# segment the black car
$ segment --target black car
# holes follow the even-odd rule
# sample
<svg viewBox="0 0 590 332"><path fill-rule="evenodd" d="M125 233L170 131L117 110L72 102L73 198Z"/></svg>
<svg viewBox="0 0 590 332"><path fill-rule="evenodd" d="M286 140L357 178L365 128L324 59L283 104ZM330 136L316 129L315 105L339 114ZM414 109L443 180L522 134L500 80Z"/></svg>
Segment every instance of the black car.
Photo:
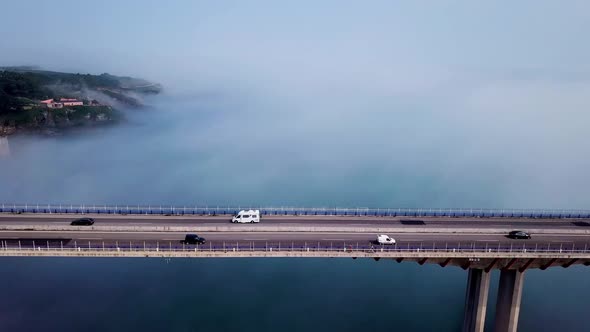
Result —
<svg viewBox="0 0 590 332"><path fill-rule="evenodd" d="M78 218L80 219L73 220L71 223L71 225L78 226L89 226L94 224L94 219L92 218Z"/></svg>
<svg viewBox="0 0 590 332"><path fill-rule="evenodd" d="M511 231L510 233L509 231L508 237L512 239L530 239L531 237L532 236L528 233L523 231Z"/></svg>
<svg viewBox="0 0 590 332"><path fill-rule="evenodd" d="M199 236L196 234L186 234L185 239L182 241L180 241L184 244L203 244L205 243L205 239L204 238Z"/></svg>

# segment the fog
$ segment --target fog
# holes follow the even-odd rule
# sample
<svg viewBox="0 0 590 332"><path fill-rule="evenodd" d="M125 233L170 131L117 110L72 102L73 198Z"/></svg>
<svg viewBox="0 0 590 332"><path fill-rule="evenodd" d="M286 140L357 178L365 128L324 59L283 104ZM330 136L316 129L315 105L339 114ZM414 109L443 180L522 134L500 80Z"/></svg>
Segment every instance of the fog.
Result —
<svg viewBox="0 0 590 332"><path fill-rule="evenodd" d="M11 155L0 157L0 201L21 203L227 205L281 205L286 206L587 208L590 201L590 157L587 152L590 96L590 49L580 33L590 28L589 6L582 2L568 6L534 1L527 4L454 4L424 6L411 4L326 2L322 5L307 3L287 6L270 2L202 4L175 2L165 9L147 1L116 6L109 2L90 8L76 2L60 1L58 5L93 14L47 25L46 31L25 27L0 44L3 65L38 64L48 69L137 76L163 83L165 93L145 99L150 107L140 110L125 110L127 121L117 126L81 131L58 137L12 136L8 139ZM45 5L25 1L12 9L23 10ZM0 27L14 29L15 19L7 16ZM48 23L43 15L32 13L32 20Z"/></svg>

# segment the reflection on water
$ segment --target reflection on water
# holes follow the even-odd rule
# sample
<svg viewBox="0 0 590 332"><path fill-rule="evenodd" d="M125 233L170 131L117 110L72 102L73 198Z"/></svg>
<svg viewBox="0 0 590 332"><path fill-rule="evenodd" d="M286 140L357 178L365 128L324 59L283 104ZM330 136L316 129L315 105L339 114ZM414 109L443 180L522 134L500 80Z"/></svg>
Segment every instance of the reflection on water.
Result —
<svg viewBox="0 0 590 332"><path fill-rule="evenodd" d="M10 155L10 148L9 144L8 137L4 136L0 136L0 158L5 157L9 157Z"/></svg>
<svg viewBox="0 0 590 332"><path fill-rule="evenodd" d="M456 267L442 268L437 265L399 264L389 260L356 259L300 259L296 258L248 259L218 259L64 258L1 258L3 281L0 286L3 295L0 304L0 330L17 332L37 330L41 327L45 331L247 331L344 331L377 330L421 331L458 331L462 322L466 272ZM553 268L545 271L533 270L527 272L523 296L519 332L551 331L575 332L586 330L584 316L587 309L584 300L590 296L590 285L587 268L579 266L567 269ZM497 290L498 273L494 272L491 283L490 304L494 303ZM487 329L491 330L494 313L493 305L488 307Z"/></svg>

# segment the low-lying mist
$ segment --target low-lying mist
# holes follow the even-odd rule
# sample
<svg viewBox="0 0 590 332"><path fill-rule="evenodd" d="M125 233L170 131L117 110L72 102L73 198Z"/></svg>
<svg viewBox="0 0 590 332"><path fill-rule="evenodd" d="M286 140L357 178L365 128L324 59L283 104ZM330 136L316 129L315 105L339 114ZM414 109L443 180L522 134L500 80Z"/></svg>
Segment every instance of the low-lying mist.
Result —
<svg viewBox="0 0 590 332"><path fill-rule="evenodd" d="M135 76L163 84L165 94L147 99L148 109L126 110L127 122L113 127L82 130L59 137L9 136L10 156L0 157L0 201L23 203L226 205L282 205L295 206L588 208L590 201L589 111L590 99L590 48L581 37L589 28L588 5L532 1L507 6L501 3L429 4L376 1L369 4L351 1L299 2L290 5L266 1L205 3L173 2L164 6L142 1L123 3L109 0L94 4L65 0L61 5L22 1L11 3L12 12L26 12L30 20L45 26L23 24L20 15L8 15L0 24L12 33L0 45L3 65L37 64L47 69ZM45 14L56 7L93 15L73 15L66 21ZM0 148L6 155L7 143L3 139Z"/></svg>
<svg viewBox="0 0 590 332"><path fill-rule="evenodd" d="M233 89L229 83L224 89L177 93L173 91L148 99L149 108L126 111L127 121L117 126L84 130L57 137L9 136L10 156L0 158L0 201L23 203L121 204L228 205L255 205L367 207L501 207L586 208L590 197L589 157L584 151L590 139L587 128L589 115L583 110L590 100L587 82L505 78L481 80L475 77L463 77L459 80L443 80L435 86L419 87L410 92L401 88L388 91L367 77L357 76L363 83L346 84L315 81L311 85L261 84Z"/></svg>

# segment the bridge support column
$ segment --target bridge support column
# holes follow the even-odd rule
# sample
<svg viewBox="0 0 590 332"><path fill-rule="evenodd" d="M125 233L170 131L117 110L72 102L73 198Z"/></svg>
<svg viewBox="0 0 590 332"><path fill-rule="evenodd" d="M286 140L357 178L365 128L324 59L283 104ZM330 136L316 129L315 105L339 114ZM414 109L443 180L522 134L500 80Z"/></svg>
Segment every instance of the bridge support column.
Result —
<svg viewBox="0 0 590 332"><path fill-rule="evenodd" d="M488 297L490 278L490 274L481 269L469 269L468 276L465 303L465 309L463 327L462 332L484 332L485 319Z"/></svg>
<svg viewBox="0 0 590 332"><path fill-rule="evenodd" d="M520 272L519 270L501 270L496 307L495 327L493 332L516 332L517 330L522 293L524 272Z"/></svg>

